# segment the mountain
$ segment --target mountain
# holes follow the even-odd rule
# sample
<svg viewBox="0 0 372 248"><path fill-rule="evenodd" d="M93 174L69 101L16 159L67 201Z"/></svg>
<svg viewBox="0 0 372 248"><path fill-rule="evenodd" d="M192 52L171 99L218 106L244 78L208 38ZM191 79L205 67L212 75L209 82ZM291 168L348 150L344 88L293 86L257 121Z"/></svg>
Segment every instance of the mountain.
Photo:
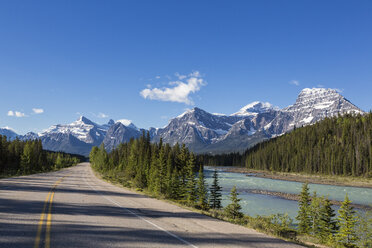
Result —
<svg viewBox="0 0 372 248"><path fill-rule="evenodd" d="M118 120L116 123L112 124L110 128L109 128L103 141L103 143L107 151L110 151L121 143L127 142L132 138L139 138L142 133L133 123L127 120Z"/></svg>
<svg viewBox="0 0 372 248"><path fill-rule="evenodd" d="M18 138L23 141L30 140L34 140L39 139L39 135L37 133L31 132L29 132L24 135L18 135Z"/></svg>
<svg viewBox="0 0 372 248"><path fill-rule="evenodd" d="M256 101L254 102L249 104L240 109L239 111L231 115L234 116L245 116L254 117L261 113L265 113L273 111L278 111L279 109L279 107L274 106L271 104L267 102L264 102Z"/></svg>
<svg viewBox="0 0 372 248"><path fill-rule="evenodd" d="M111 119L108 124L103 125L99 125L95 123L83 116L78 119L70 124L59 124L51 126L50 128L39 134L39 136L42 141L44 149L55 151L61 151L70 152L87 156L93 146L99 146L103 141L109 128L113 125L113 121Z"/></svg>
<svg viewBox="0 0 372 248"><path fill-rule="evenodd" d="M163 128L151 128L147 130L137 128L131 121L124 119L116 121L111 120L106 124L100 125L95 123L83 116L71 124L62 124L54 125L40 134L30 133L19 136L9 129L0 128L0 134L5 134L12 139L16 137L22 140L41 138L45 149L49 150L75 153L87 156L93 146L98 146L103 143L106 149L110 151L121 143L127 142L132 138L137 138L145 131L149 131L152 142L162 141L172 145L185 143L194 153L222 153L242 151L264 140L281 135L299 127L313 124L327 117L331 117L347 113L356 114L364 114L364 112L350 102L334 89L314 88L306 88L300 92L295 103L281 110L269 103L256 101L245 106L235 113L230 115L218 114L213 114L196 107L170 120L169 124Z"/></svg>
<svg viewBox="0 0 372 248"><path fill-rule="evenodd" d="M172 145L184 143L190 148L195 149L193 150L200 149L207 145L215 143L224 137L236 122L243 118L239 116L229 116L209 113L199 108L195 108L187 111L181 115L171 120L169 124L165 128L157 129L153 136L153 141L159 141L161 137L165 143L169 143Z"/></svg>
<svg viewBox="0 0 372 248"><path fill-rule="evenodd" d="M11 128L7 127L2 127L4 128L0 128L0 135L5 136L10 140L13 140L18 136Z"/></svg>
<svg viewBox="0 0 372 248"><path fill-rule="evenodd" d="M347 176L360 177L370 177L372 169L371 143L372 125L372 113L368 113L361 115L342 115L337 117L326 119L305 127L294 130L281 136L258 145L241 154L226 154L213 157L208 155L199 157L200 161L205 165L245 166L250 169L265 170L284 172Z"/></svg>
<svg viewBox="0 0 372 248"><path fill-rule="evenodd" d="M335 90L333 89L315 88L311 89L307 88L300 92L295 103L283 109L276 107L269 103L260 102L256 101L243 107L237 112L229 116L218 114L212 114L198 108L194 108L171 120L165 128L153 130L154 136L153 140L158 141L161 137L166 142L173 145L177 143L184 143L192 150L197 153L223 153L235 151L242 151L264 140L281 135L297 127L313 124L325 118L347 113L358 114L363 114L364 112L354 105Z"/></svg>
<svg viewBox="0 0 372 248"><path fill-rule="evenodd" d="M331 117L347 113L358 114L363 114L364 112L354 105L335 90L334 89L314 88L313 89L305 88L299 94L295 103L281 110L274 120L269 125L265 127L268 133L274 136L280 135L289 131L296 127L304 126L315 123L327 117Z"/></svg>

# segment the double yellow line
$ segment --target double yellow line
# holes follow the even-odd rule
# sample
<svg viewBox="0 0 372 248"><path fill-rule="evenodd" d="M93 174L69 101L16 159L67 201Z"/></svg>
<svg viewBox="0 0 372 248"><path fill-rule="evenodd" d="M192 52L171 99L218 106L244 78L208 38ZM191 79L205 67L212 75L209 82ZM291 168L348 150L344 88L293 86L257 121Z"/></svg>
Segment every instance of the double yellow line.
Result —
<svg viewBox="0 0 372 248"><path fill-rule="evenodd" d="M55 192L55 188L59 185L66 176L64 176L54 184L52 188L48 194L46 199L44 203L43 209L39 220L37 233L34 245L34 248L39 248L41 237L43 226L47 208L48 207L48 213L47 212L46 222L45 243L45 248L50 248L50 236L52 217L52 212L51 214L52 208L52 204ZM49 204L49 208L48 206L48 202Z"/></svg>

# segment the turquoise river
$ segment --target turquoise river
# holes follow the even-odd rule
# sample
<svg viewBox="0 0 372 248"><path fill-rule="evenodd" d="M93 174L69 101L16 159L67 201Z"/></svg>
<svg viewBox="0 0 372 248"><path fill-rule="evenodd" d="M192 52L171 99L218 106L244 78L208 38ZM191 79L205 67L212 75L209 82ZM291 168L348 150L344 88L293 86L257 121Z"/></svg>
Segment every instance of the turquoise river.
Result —
<svg viewBox="0 0 372 248"><path fill-rule="evenodd" d="M222 191L223 199L222 203L224 207L229 203L228 196L233 186L236 186L241 199L242 211L246 214L253 216L258 215L267 215L279 213L288 213L290 217L294 219L297 214L298 206L296 201L284 199L279 197L267 195L255 194L249 192L254 189L281 192L286 193L299 194L303 183L281 180L276 180L251 176L247 176L243 173L225 172L220 169L217 169L219 174L219 182L222 187ZM338 186L318 184L309 184L310 192L316 191L318 196L324 195L333 200L344 201L346 192L354 204L372 205L372 188L365 188L342 186ZM206 166L204 171L205 171L206 182L211 186L212 180L212 176L214 168Z"/></svg>

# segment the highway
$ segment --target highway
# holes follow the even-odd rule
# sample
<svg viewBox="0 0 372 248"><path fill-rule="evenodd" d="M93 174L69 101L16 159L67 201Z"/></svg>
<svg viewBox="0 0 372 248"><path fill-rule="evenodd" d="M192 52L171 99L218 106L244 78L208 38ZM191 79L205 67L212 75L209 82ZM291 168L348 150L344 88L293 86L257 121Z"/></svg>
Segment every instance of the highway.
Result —
<svg viewBox="0 0 372 248"><path fill-rule="evenodd" d="M0 247L47 247L139 247L268 247L300 247L300 246L271 237L250 229L211 218L163 201L151 198L111 184L96 177L92 171L89 163L83 163L76 166L59 171L5 179L0 179Z"/></svg>

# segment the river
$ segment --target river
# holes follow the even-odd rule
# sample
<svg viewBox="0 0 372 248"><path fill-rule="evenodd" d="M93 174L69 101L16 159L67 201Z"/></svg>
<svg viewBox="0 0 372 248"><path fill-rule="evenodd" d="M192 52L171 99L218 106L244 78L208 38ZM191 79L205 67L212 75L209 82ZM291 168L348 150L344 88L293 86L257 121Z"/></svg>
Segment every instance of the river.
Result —
<svg viewBox="0 0 372 248"><path fill-rule="evenodd" d="M279 213L288 213L289 216L294 219L297 214L298 208L297 201L289 200L274 196L248 193L253 189L272 191L295 194L299 194L301 191L302 183L290 181L269 179L251 176L245 176L247 174L231 172L225 172L218 168L219 178L219 183L222 188L222 194L223 196L222 205L225 206L229 203L228 196L233 186L236 186L241 199L242 212L251 216L260 215L267 215ZM354 204L368 205L372 205L372 189L368 188L364 188L344 186L338 186L318 184L309 184L311 195L315 190L318 196L322 195L327 196L331 200L344 201L346 192ZM206 181L208 185L212 184L213 167L206 166L204 170Z"/></svg>

